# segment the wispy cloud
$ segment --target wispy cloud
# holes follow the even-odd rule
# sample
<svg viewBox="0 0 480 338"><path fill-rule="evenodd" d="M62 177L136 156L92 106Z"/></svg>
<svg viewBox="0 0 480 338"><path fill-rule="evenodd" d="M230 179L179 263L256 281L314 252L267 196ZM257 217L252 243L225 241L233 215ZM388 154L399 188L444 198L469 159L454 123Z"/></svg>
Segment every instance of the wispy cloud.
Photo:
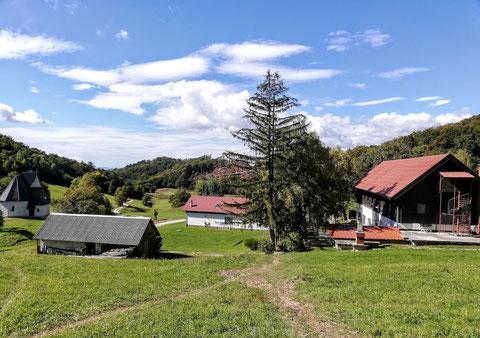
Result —
<svg viewBox="0 0 480 338"><path fill-rule="evenodd" d="M343 106L352 101L352 99L346 98L338 100L337 100L334 102L328 102L323 105L326 107L338 107Z"/></svg>
<svg viewBox="0 0 480 338"><path fill-rule="evenodd" d="M321 106L316 106L315 109L316 112L319 112L323 110L325 108Z"/></svg>
<svg viewBox="0 0 480 338"><path fill-rule="evenodd" d="M82 83L80 84L76 84L72 85L72 89L79 91L82 90L87 90L95 87L94 85L86 83Z"/></svg>
<svg viewBox="0 0 480 338"><path fill-rule="evenodd" d="M362 89L366 89L367 85L364 83L350 83L349 86L355 88Z"/></svg>
<svg viewBox="0 0 480 338"><path fill-rule="evenodd" d="M421 102L437 100L441 98L441 96L432 96L428 97L422 97L415 100L415 102Z"/></svg>
<svg viewBox="0 0 480 338"><path fill-rule="evenodd" d="M404 76L420 72L423 72L430 71L430 69L425 67L404 67L406 68L401 68L391 71L379 73L378 76L379 77L387 79L396 80L403 78Z"/></svg>
<svg viewBox="0 0 480 338"><path fill-rule="evenodd" d="M60 40L56 38L40 35L34 36L17 33L6 30L0 30L0 59L22 59L30 55L49 55L61 52L70 52L75 51L81 48L79 45L73 42Z"/></svg>
<svg viewBox="0 0 480 338"><path fill-rule="evenodd" d="M29 92L35 93L39 93L39 91L37 87L32 86L29 90L31 91Z"/></svg>
<svg viewBox="0 0 480 338"><path fill-rule="evenodd" d="M447 104L451 102L451 100L445 99L441 99L443 100L438 100L433 103L432 102L429 106L433 107L442 105Z"/></svg>
<svg viewBox="0 0 480 338"><path fill-rule="evenodd" d="M356 46L368 45L372 47L379 47L384 45L388 43L390 39L390 35L385 33L378 29L370 29L368 30L362 31L355 33L350 33L349 31L341 30L334 32L330 32L326 40L327 46L327 50L331 50L341 52Z"/></svg>
<svg viewBox="0 0 480 338"><path fill-rule="evenodd" d="M0 120L4 121L24 123L37 124L51 123L51 122L40 117L38 113L30 109L23 112L15 112L12 107L5 104L0 103Z"/></svg>
<svg viewBox="0 0 480 338"><path fill-rule="evenodd" d="M120 30L115 36L117 39L118 40L125 40L129 39L129 34L128 32L124 30Z"/></svg>
<svg viewBox="0 0 480 338"><path fill-rule="evenodd" d="M104 35L104 31L99 29L99 30L96 31L97 36L103 36Z"/></svg>
<svg viewBox="0 0 480 338"><path fill-rule="evenodd" d="M353 103L352 106L367 106L374 105L391 102L396 101L404 100L404 98L402 97L393 97L389 98L369 101L359 102Z"/></svg>

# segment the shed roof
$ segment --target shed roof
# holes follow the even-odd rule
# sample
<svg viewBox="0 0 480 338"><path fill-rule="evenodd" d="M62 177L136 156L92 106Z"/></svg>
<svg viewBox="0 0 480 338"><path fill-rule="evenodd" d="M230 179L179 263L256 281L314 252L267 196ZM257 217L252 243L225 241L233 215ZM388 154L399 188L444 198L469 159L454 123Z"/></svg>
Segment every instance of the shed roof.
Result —
<svg viewBox="0 0 480 338"><path fill-rule="evenodd" d="M452 155L446 154L437 155L422 157L396 160L384 161L370 171L361 179L355 184L355 188L392 198L416 181L445 159Z"/></svg>
<svg viewBox="0 0 480 338"><path fill-rule="evenodd" d="M63 241L93 243L135 246L139 245L147 227L152 219L145 217L108 216L98 215L91 215L69 214L52 213L47 218L41 227L35 235L34 239Z"/></svg>
<svg viewBox="0 0 480 338"><path fill-rule="evenodd" d="M365 237L366 240L382 240L393 241L391 240L399 241L404 240L398 228L392 227L366 226L364 227ZM353 225L340 225L332 227L328 229L331 239L355 239L356 237L357 227Z"/></svg>
<svg viewBox="0 0 480 338"><path fill-rule="evenodd" d="M235 197L203 196L191 196L190 198L184 206L182 210L188 212L202 212L211 213L227 214L229 213L242 214L246 213L244 209L237 208L227 205L230 204L243 204L249 201L247 198Z"/></svg>
<svg viewBox="0 0 480 338"><path fill-rule="evenodd" d="M474 177L471 173L465 172L461 172L440 172L440 174L442 177L449 178L474 178Z"/></svg>

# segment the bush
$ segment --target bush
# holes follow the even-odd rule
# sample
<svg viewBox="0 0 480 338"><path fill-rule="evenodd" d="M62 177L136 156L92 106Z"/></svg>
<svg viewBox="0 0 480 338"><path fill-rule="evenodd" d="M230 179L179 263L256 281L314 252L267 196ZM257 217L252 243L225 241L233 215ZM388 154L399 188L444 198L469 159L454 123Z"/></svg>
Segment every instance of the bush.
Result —
<svg viewBox="0 0 480 338"><path fill-rule="evenodd" d="M259 244L259 240L255 238L246 238L244 242L246 247L247 247L253 251L258 250Z"/></svg>
<svg viewBox="0 0 480 338"><path fill-rule="evenodd" d="M153 204L151 196L147 194L145 194L141 202L142 204L143 205L150 208L154 205Z"/></svg>
<svg viewBox="0 0 480 338"><path fill-rule="evenodd" d="M298 234L292 233L287 236L287 238L283 240L278 243L278 249L285 252L294 252L303 251L304 249L303 243L299 240Z"/></svg>
<svg viewBox="0 0 480 338"><path fill-rule="evenodd" d="M261 250L266 254L271 254L275 251L275 247L274 243L268 240L261 240L263 241L259 241L258 245L260 249Z"/></svg>
<svg viewBox="0 0 480 338"><path fill-rule="evenodd" d="M185 188L179 188L174 194L169 197L169 201L172 206L174 208L182 206L187 202L191 195Z"/></svg>

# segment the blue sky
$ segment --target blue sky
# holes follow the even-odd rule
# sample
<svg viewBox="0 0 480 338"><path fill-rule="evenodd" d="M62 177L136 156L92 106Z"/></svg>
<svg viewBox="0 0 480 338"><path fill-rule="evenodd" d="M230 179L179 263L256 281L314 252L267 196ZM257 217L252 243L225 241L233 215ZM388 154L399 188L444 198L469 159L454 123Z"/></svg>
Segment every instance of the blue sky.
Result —
<svg viewBox="0 0 480 338"><path fill-rule="evenodd" d="M98 166L116 167L157 156L192 157L207 154L218 156L225 150L243 148L230 137L230 130L244 126L242 108L267 68L280 71L294 96L303 104L296 110L307 115L313 130L317 131L326 145L347 148L362 144L376 144L413 131L457 121L479 113L480 2L476 1L306 1L295 3L288 1L112 1L48 0L42 1L0 0L0 132L42 150L94 163Z"/></svg>

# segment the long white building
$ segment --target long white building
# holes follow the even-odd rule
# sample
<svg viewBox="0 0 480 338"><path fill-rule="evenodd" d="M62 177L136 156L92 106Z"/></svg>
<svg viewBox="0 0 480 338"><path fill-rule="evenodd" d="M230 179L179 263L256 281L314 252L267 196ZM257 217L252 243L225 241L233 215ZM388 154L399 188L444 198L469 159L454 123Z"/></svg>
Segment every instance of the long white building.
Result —
<svg viewBox="0 0 480 338"><path fill-rule="evenodd" d="M264 226L260 226L256 224L247 224L242 217L245 212L246 211L239 208L232 207L232 204L242 204L249 201L248 199L236 197L202 196L191 196L183 208L186 213L186 226L196 226L220 228L235 229L269 230Z"/></svg>

